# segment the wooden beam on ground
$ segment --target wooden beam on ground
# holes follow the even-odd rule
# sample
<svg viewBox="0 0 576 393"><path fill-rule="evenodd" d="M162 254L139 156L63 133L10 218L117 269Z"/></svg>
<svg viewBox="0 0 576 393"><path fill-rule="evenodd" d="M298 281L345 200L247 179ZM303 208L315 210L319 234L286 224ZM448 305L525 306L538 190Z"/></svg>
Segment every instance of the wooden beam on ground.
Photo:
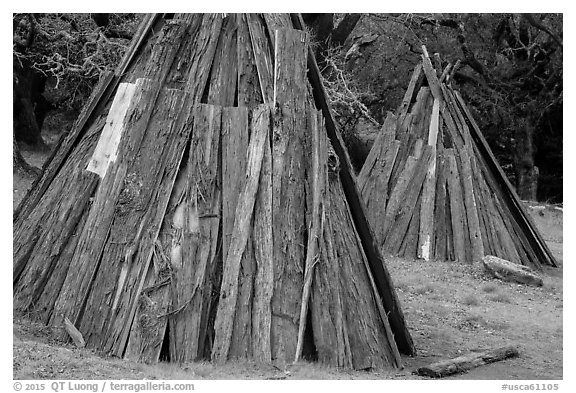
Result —
<svg viewBox="0 0 576 393"><path fill-rule="evenodd" d="M462 356L456 358L438 362L418 368L414 374L436 378L440 378L455 374L464 372L480 366L503 360L510 358L519 356L519 353L516 347L512 346L507 346L488 350L478 353L473 353Z"/></svg>

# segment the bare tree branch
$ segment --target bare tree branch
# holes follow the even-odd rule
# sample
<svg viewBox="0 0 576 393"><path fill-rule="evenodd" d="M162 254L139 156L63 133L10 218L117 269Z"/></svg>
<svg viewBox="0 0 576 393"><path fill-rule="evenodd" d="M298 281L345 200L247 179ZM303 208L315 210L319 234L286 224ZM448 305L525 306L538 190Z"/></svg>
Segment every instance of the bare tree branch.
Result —
<svg viewBox="0 0 576 393"><path fill-rule="evenodd" d="M525 13L521 15L527 20L529 24L538 29L545 32L546 33L561 47L563 47L563 44L562 40L547 27L542 23L534 18L533 14Z"/></svg>

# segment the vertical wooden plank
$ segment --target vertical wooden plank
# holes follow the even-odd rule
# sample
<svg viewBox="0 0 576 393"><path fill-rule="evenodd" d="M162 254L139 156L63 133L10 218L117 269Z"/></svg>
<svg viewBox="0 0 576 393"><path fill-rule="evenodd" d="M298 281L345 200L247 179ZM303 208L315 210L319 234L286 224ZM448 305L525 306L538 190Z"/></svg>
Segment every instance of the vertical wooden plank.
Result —
<svg viewBox="0 0 576 393"><path fill-rule="evenodd" d="M261 91L264 103L270 104L275 101L273 97L274 85L274 72L272 62L272 54L270 44L266 36L265 28L265 24L260 15L256 14L246 14L249 31L255 63L257 68Z"/></svg>
<svg viewBox="0 0 576 393"><path fill-rule="evenodd" d="M180 50L181 43L186 33L187 24L181 21L174 20L165 22L155 38L153 42L153 46L151 50L150 56L143 65L142 75L138 77L152 79L162 84L168 75Z"/></svg>
<svg viewBox="0 0 576 393"><path fill-rule="evenodd" d="M395 367L400 366L399 359L394 356L398 352L393 349L395 345L392 337L387 337L385 326L388 322L387 317L379 313L378 299L373 294L371 284L372 279L367 269L367 264L355 231L349 210L346 206L339 178L334 170L340 167L331 169L329 164L328 180L329 204L326 209L329 215L328 219L332 224L334 247L339 265L342 298L344 305L344 314L345 332L347 333L353 369L377 369L391 366Z"/></svg>
<svg viewBox="0 0 576 393"><path fill-rule="evenodd" d="M190 93L192 97L192 102L199 102L203 95L215 54L219 35L220 35L223 21L223 14L204 14L202 17L202 22L195 37L190 56L183 59L188 62L187 79L184 87L185 91Z"/></svg>
<svg viewBox="0 0 576 393"><path fill-rule="evenodd" d="M87 345L121 356L124 350L122 327L131 312L131 302L135 302L138 295L137 289L144 278L156 235L149 232L153 228L159 228L165 204L156 202L156 195L167 159L175 159L171 156L175 136L178 132L172 133L179 114L184 107L185 95L182 91L165 89L160 93L158 101L163 103L155 108L134 159L126 168L126 175L114 209L112 222L100 259L99 266L92 283L93 289L87 297L81 320L77 324L79 329L84 335ZM161 212L156 222L149 221L158 207ZM170 192L166 196L167 201Z"/></svg>
<svg viewBox="0 0 576 393"><path fill-rule="evenodd" d="M318 264L314 272L314 278L312 290L310 307L312 328L314 336L314 342L319 362L337 367L353 368L350 344L345 323L343 294L341 287L339 263L334 246L334 231L332 227L332 220L324 219L322 236L319 243L320 257ZM327 167L325 169L327 176Z"/></svg>
<svg viewBox="0 0 576 393"><path fill-rule="evenodd" d="M442 118L447 127L448 134L453 142L454 146L458 151L464 148L464 142L459 132L458 132L456 124L449 110L447 105L445 103L441 107Z"/></svg>
<svg viewBox="0 0 576 393"><path fill-rule="evenodd" d="M442 64L440 56L440 54L436 52L433 56L434 60L434 66L438 77L439 79L442 73Z"/></svg>
<svg viewBox="0 0 576 393"><path fill-rule="evenodd" d="M467 149L463 149L460 153L462 165L462 176L464 199L470 239L471 243L472 259L473 262L479 262L484 256L484 250L478 215L477 205L472 180L472 171L470 158Z"/></svg>
<svg viewBox="0 0 576 393"><path fill-rule="evenodd" d="M54 210L53 215L43 223L50 226L50 232L45 232L46 240L39 241L31 253L30 258L20 278L14 286L13 307L18 310L31 313L34 318L47 325L54 309L54 305L66 276L76 245L85 225L89 210L89 196L92 195L97 184L96 176L83 171L84 165L76 166L75 157L76 153L85 162L88 156L83 148L87 145L81 142L77 150L70 155L70 161L64 164L62 173L58 175L51 186L59 184L63 180L68 186L77 187L80 182L75 179L70 180L67 176L77 170L81 181L87 177L93 188L87 188L85 193L72 189L66 189L59 194L65 201L74 202L73 209L64 204L60 205L68 212L66 215ZM65 175L66 179L58 179L61 174ZM66 225L59 224L61 220L65 220ZM76 195L76 198L70 198L69 195ZM21 292L31 291L27 294ZM55 232L60 235L54 236ZM42 247L48 246L47 250Z"/></svg>
<svg viewBox="0 0 576 393"><path fill-rule="evenodd" d="M327 182L325 176L325 168L326 164L322 162L327 155L327 144L325 132L321 127L323 120L320 114L313 111L307 114L310 121L309 126L309 130L311 134L312 149L311 165L308 177L311 181L311 192L312 196L311 206L307 206L307 210L311 213L306 250L306 254L304 278L304 285L302 293L298 332L298 338L296 351L294 362L298 362L302 354L304 342L304 336L308 313L308 309L311 290L314 274L314 269L319 257L318 247L318 243L322 233L321 221L324 215L323 202L325 198Z"/></svg>
<svg viewBox="0 0 576 393"><path fill-rule="evenodd" d="M317 267L312 292L311 315L315 346L321 361L340 367L351 367L355 369L379 368L399 365L399 359L395 357L395 344L391 334L387 335L387 318L381 305L374 295L375 288L360 241L354 229L350 210L346 207L346 202L338 174L339 167L337 158L329 158L332 153L328 153L328 193L325 202L325 218L323 235L320 242L320 257Z"/></svg>
<svg viewBox="0 0 576 393"><path fill-rule="evenodd" d="M123 188L124 182L128 167L137 153L143 138L160 90L160 86L152 81L142 79L137 81L134 95L124 120L124 126L128 131L122 133L127 137L122 139L119 148L118 160L109 167L106 176L101 182L96 192L84 230L81 235L65 281L56 302L51 324L58 326L62 323L64 317L68 317L76 326L82 317L84 301L90 293L93 281L99 268L99 262L113 219L116 202Z"/></svg>
<svg viewBox="0 0 576 393"><path fill-rule="evenodd" d="M167 335L167 327L172 305L171 293L174 275L173 263L180 263L181 249L177 239L182 237L181 231L183 223L183 208L178 209L186 191L188 171L188 159L179 166L172 169L177 171L167 206L158 237L153 252L152 263L149 267L145 283L138 301L138 305L130 332L125 357L131 360L153 363L159 360L161 346ZM187 112L192 115L187 121L191 134L192 130L194 111L193 107L187 108ZM179 151L183 155L189 140L185 140Z"/></svg>
<svg viewBox="0 0 576 393"><path fill-rule="evenodd" d="M264 13L263 16L265 20L269 37L270 37L272 48L276 48L275 39L275 31L279 29L284 29L292 27L292 23L288 14L284 13Z"/></svg>
<svg viewBox="0 0 576 393"><path fill-rule="evenodd" d="M136 58L138 51L142 48L149 33L159 24L162 14L156 13L149 13L144 16L135 34L118 67L115 71L116 76L120 76L124 74L130 66L132 61Z"/></svg>
<svg viewBox="0 0 576 393"><path fill-rule="evenodd" d="M255 61L246 14L237 14L236 17L238 26L237 35L238 76L238 80L237 84L238 88L238 106L246 106L250 107L264 102L262 96L262 92L258 76L258 72Z"/></svg>
<svg viewBox="0 0 576 393"><path fill-rule="evenodd" d="M74 273L78 267L86 263L89 258L99 258L105 236L111 222L109 217L101 213L110 212L118 195L120 185L125 175L125 166L139 145L142 137L142 133L150 116L160 90L161 84L170 67L176 52L171 38L179 38L183 33L182 25L175 23L166 26L161 33L146 65L146 75L155 75L160 82L149 88L145 94L140 91L140 97L133 96L132 102L138 102L139 108L132 107L129 111L140 114L131 119L136 130L128 139L132 141L127 144L127 154L123 157L124 165L116 166L115 172L110 178L115 180L103 183L108 185L101 186L96 197L100 202L94 204L92 208L96 213L91 213L92 217L85 228L85 232L79 242L78 249L73 261L72 275L68 274L58 301L55 305L56 311L52 316L53 323L60 324L62 315L74 309L71 319L77 324L82 314L84 301L89 292L99 264L94 262L87 268L80 267L78 277L74 277ZM76 287L77 280L81 280L80 289L80 296L77 298ZM140 104L140 99L144 99L145 105ZM101 220L99 224L93 227L94 223Z"/></svg>
<svg viewBox="0 0 576 393"><path fill-rule="evenodd" d="M178 91L172 93L175 98L182 94L183 102L181 106L176 105L172 106L170 100L164 100L169 108L168 121L161 121L151 126L161 129L168 130L168 139L158 165L159 171L154 184L152 198L149 204L148 210L145 214L137 237L139 241L132 258L132 265L129 269L123 291L119 293L119 303L115 314L109 325L107 341L103 348L108 352L108 348L117 356L123 356L139 302L139 296L144 295L152 298L150 286L144 291L144 287L151 260L156 250L158 236L164 220L171 195L193 126L194 106L190 101L190 96ZM157 296L160 309L166 309L170 300L166 298L170 288L163 288ZM157 273L158 279L161 283L164 268L160 267ZM160 324L159 334L165 331L163 319ZM152 143L157 142L162 138L154 138Z"/></svg>
<svg viewBox="0 0 576 393"><path fill-rule="evenodd" d="M415 157L408 157L404 168L399 177L399 179L392 190L386 209L384 223L381 238L381 243L383 245L393 224L396 216L404 201L402 199L409 185L410 180L414 175L418 159Z"/></svg>
<svg viewBox="0 0 576 393"><path fill-rule="evenodd" d="M432 158L428 167L422 191L422 202L420 206L420 213L419 234L417 244L417 256L427 261L431 258L434 248L433 240L434 240L432 231L434 226L434 208L436 184L436 148L439 124L439 101L434 99L428 137L428 145L432 150Z"/></svg>
<svg viewBox="0 0 576 393"><path fill-rule="evenodd" d="M420 138L418 138L414 140L413 148L411 154L411 155L415 157L420 157L422 152L422 149L424 145L424 140Z"/></svg>
<svg viewBox="0 0 576 393"><path fill-rule="evenodd" d="M239 196L244 186L246 179L246 171L248 147L250 138L249 131L249 121L247 108L222 108L222 153L221 158L222 174L222 247L224 260L226 258L231 241L234 228L234 222L236 209Z"/></svg>
<svg viewBox="0 0 576 393"><path fill-rule="evenodd" d="M484 251L485 255L493 255L497 256L497 252L494 243L493 238L494 234L490 232L490 228L489 221L487 212L486 203L484 200L484 196L478 180L478 172L473 170L473 174L472 178L474 190L476 198L477 207L479 223L483 244Z"/></svg>
<svg viewBox="0 0 576 393"><path fill-rule="evenodd" d="M170 262L158 241L152 259L152 263L148 270L143 289L138 297L136 313L131 328L124 359L149 364L158 363L166 333L167 321L170 299L169 294Z"/></svg>
<svg viewBox="0 0 576 393"><path fill-rule="evenodd" d="M234 106L236 99L236 84L238 80L238 59L237 52L238 48L237 35L237 20L236 15L229 15L224 20L221 33L216 46L215 55L210 74L209 89L207 103L210 104L226 106Z"/></svg>
<svg viewBox="0 0 576 393"><path fill-rule="evenodd" d="M223 236L222 241L223 259L226 260L234 229L238 199L246 183L246 168L248 156L249 134L249 127L248 110L244 108L223 108L222 149L223 217ZM251 355L252 307L253 288L255 267L252 233L250 234L240 264L238 291L238 298L229 354L229 358L247 358Z"/></svg>
<svg viewBox="0 0 576 393"><path fill-rule="evenodd" d="M193 111L193 130L188 159L184 168L185 172L184 191L174 212L172 227L175 232L172 238L171 261L173 272L171 290L172 304L169 322L169 352L171 360L177 362L193 361L202 355L205 332L202 328L203 322L208 316L208 304L205 299L212 294L206 292L209 273L216 262L220 226L221 192L220 167L219 163L220 153L221 107L196 103L190 106Z"/></svg>
<svg viewBox="0 0 576 393"><path fill-rule="evenodd" d="M125 116L135 90L135 85L130 83L121 83L118 87L117 92L113 100L103 129L97 144L90 160L85 170L96 174L103 178L105 175L110 162L114 162L117 158L118 148L122 134L122 122Z"/></svg>
<svg viewBox="0 0 576 393"><path fill-rule="evenodd" d="M432 150L431 146L425 146L423 150L422 154L419 158L415 168L413 177L410 178L407 188L401 199L401 207L398 212L394 217L394 221L389 230L384 243L384 248L395 254L399 252L402 240L406 234L412 213L415 208L418 197L421 192L429 164L432 157Z"/></svg>
<svg viewBox="0 0 576 393"><path fill-rule="evenodd" d="M446 157L450 172L449 171L448 183L450 202L450 209L452 224L452 231L454 247L454 252L455 260L459 262L466 262L465 239L465 224L464 226L465 214L461 187L460 176L454 153L452 149L445 149Z"/></svg>
<svg viewBox="0 0 576 393"><path fill-rule="evenodd" d="M393 287L392 280L369 224L367 220L366 209L357 188L350 159L341 136L336 125L332 111L327 99L326 92L322 82L320 71L314 57L312 49L308 47L308 79L312 87L312 92L316 106L322 110L325 121L326 130L336 154L339 158L341 167L340 177L345 195L366 256L380 297L389 319L391 328L395 336L395 340L399 350L405 354L414 355L416 351L410 334L407 328L404 316L400 306L397 294ZM304 24L300 14L290 14L295 29L304 30Z"/></svg>
<svg viewBox="0 0 576 393"><path fill-rule="evenodd" d="M60 260L80 221L85 220L86 212L90 206L90 201L99 181L99 177L84 170L91 153L95 147L104 119L94 124L69 157L46 191L45 196L22 224L14 235L13 244L14 275L13 280L13 305L16 310L25 311L34 311L34 315L43 320L45 316L51 314L54 298L59 292L69 264L69 260ZM52 297L42 298L43 292L54 293Z"/></svg>
<svg viewBox="0 0 576 393"><path fill-rule="evenodd" d="M535 252L538 254L539 263L555 266L557 265L553 256L538 230L528 214L524 210L517 194L506 177L490 149L471 113L459 93L455 91L455 95L460 106L464 112L468 120L472 126L473 137L482 155L485 159L489 168L496 178L503 190L503 195L506 199L515 220L529 239Z"/></svg>
<svg viewBox="0 0 576 393"><path fill-rule="evenodd" d="M443 95L438 78L437 74L432 64L429 56L425 46L423 44L422 48L423 52L422 57L422 61L423 69L425 74L432 93L435 99L439 100L441 103L443 100Z"/></svg>
<svg viewBox="0 0 576 393"><path fill-rule="evenodd" d="M484 177L484 174L482 169L483 165L482 161L478 161L478 170L475 174L475 178L480 192L480 197L479 199L484 207L483 212L485 216L484 219L488 236L491 244L491 248L493 251L495 256L506 259L506 254L500 241L496 228L495 220L496 221L495 215L498 214L492 200L494 197L489 188Z"/></svg>
<svg viewBox="0 0 576 393"><path fill-rule="evenodd" d="M393 186L399 182L400 176L411 153L414 149L415 136L412 133L408 132L401 137L400 142L399 150L392 171L390 179L390 184Z"/></svg>
<svg viewBox="0 0 576 393"><path fill-rule="evenodd" d="M422 87L418 93L416 100L410 112L411 116L411 121L409 131L412 134L417 138L424 137L423 130L428 131L428 124L425 123L425 119L427 115L427 112L431 110L431 108L429 109L427 104L431 96L430 93L430 89L427 87Z"/></svg>
<svg viewBox="0 0 576 393"><path fill-rule="evenodd" d="M495 220L494 222L496 230L499 240L504 252L505 257L504 258L511 261L515 263L523 264L521 256L517 249L517 247L512 237L514 232L511 233L509 228L506 223L505 216L502 215L502 207L499 200L496 198L492 200L495 212L494 216Z"/></svg>
<svg viewBox="0 0 576 393"><path fill-rule="evenodd" d="M363 192L370 174L379 160L386 152L389 148L390 143L395 140L395 130L394 130L397 119L395 115L390 112L389 111L383 125L371 149L357 178L358 186L361 192Z"/></svg>
<svg viewBox="0 0 576 393"><path fill-rule="evenodd" d="M403 122L405 117L412 102L414 98L414 93L419 91L423 80L424 75L422 71L422 64L418 63L414 69L406 91L402 101L397 111L398 115L398 121Z"/></svg>
<svg viewBox="0 0 576 393"><path fill-rule="evenodd" d="M377 166L372 172L367 182L362 195L365 201L368 211L368 217L373 229L377 240L383 242L385 219L388 202L392 197L392 192L391 185L389 181L393 166L396 159L400 143L399 141L393 141L382 157L379 158Z"/></svg>
<svg viewBox="0 0 576 393"><path fill-rule="evenodd" d="M423 105L423 114L421 122L416 130L416 134L420 139L429 140L431 119L433 114L432 112L434 104L433 104L436 99L431 95L429 95ZM437 138L437 134L433 137Z"/></svg>
<svg viewBox="0 0 576 393"><path fill-rule="evenodd" d="M272 148L272 198L273 214L274 276L275 286L272 301L272 342L273 358L280 362L292 362L296 351L297 336L304 268L306 236L306 200L305 196L306 168L310 155L310 135L306 131L305 107L307 90L306 85L306 69L307 39L305 34L299 31L281 29L276 32L277 53L275 58L274 91L276 91L276 109L273 121Z"/></svg>
<svg viewBox="0 0 576 393"><path fill-rule="evenodd" d="M258 186L264 151L264 147L269 137L270 119L268 106L262 106L257 108L253 115L252 126L252 135L248 149L248 158L246 172L246 180L236 208L236 213L232 238L227 255L224 262L221 290L215 324L215 339L212 351L212 360L219 361L227 361L232 340L233 326L236 316L240 267L241 258L244 252L251 229L251 223Z"/></svg>
<svg viewBox="0 0 576 393"><path fill-rule="evenodd" d="M387 202L391 193L391 188L390 179L392 171L400 146L400 142L394 139L396 119L393 115L389 114L375 143L364 165L358 178L359 187L367 207L368 217L370 221L376 237L379 241L383 240L382 236Z"/></svg>
<svg viewBox="0 0 576 393"><path fill-rule="evenodd" d="M272 188L272 160L270 143L265 143L258 191L254 208L253 241L254 255L256 266L256 272L254 280L254 295L252 311L252 358L267 362L272 362L271 336L272 312L271 308L274 285L273 233Z"/></svg>
<svg viewBox="0 0 576 393"><path fill-rule="evenodd" d="M419 230L421 223L422 218L420 206L422 205L422 201L423 189L422 189L418 196L408 227L407 231L401 243L398 253L406 258L414 259L418 257Z"/></svg>
<svg viewBox="0 0 576 393"><path fill-rule="evenodd" d="M450 261L455 261L456 259L454 248L454 241L452 221L452 207L450 203L450 192L448 183L448 179L450 175L450 165L446 155L445 160L445 178L447 179L446 184L446 190L447 194L445 206L445 210L446 220L445 224L446 228L446 259Z"/></svg>
<svg viewBox="0 0 576 393"><path fill-rule="evenodd" d="M437 156L437 177L435 197L434 208L434 230L435 242L434 255L436 260L447 260L446 253L446 240L447 236L446 219L446 200L447 196L446 191L446 186L445 167L446 163L443 150L439 150Z"/></svg>
<svg viewBox="0 0 576 393"><path fill-rule="evenodd" d="M465 245L464 249L466 254L466 261L473 262L472 257L472 249L470 235L469 225L466 213L466 205L464 196L463 175L463 169L461 151L455 151L455 155L457 170L459 174L460 180L460 187L462 198L462 211L464 215L463 225L464 231L464 239Z"/></svg>

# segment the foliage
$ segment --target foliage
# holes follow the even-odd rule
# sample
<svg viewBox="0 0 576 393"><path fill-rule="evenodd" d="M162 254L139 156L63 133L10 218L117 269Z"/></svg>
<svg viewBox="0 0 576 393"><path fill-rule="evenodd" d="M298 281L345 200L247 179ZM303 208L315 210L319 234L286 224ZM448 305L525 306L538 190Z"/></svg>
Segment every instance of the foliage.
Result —
<svg viewBox="0 0 576 393"><path fill-rule="evenodd" d="M49 99L53 104L69 109L79 109L97 81L101 72L107 68L115 68L128 44L139 18L136 14L50 14L13 14L13 55L15 63L23 68L27 68L49 79L47 87L51 90ZM100 15L106 15L107 20L102 22Z"/></svg>
<svg viewBox="0 0 576 393"><path fill-rule="evenodd" d="M359 119L363 117L378 127L378 122L373 118L369 110L363 102L374 95L365 87L359 86L349 72L345 68L345 54L341 47L329 48L326 52L322 72L324 76L323 81L333 110L341 132L345 140L354 137L355 127Z"/></svg>

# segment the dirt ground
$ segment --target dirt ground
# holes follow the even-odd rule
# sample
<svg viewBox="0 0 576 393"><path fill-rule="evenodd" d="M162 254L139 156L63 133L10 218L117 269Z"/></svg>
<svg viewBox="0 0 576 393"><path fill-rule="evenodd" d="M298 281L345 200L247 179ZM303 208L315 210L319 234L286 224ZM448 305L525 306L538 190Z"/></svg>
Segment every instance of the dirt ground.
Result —
<svg viewBox="0 0 576 393"><path fill-rule="evenodd" d="M417 357L404 357L404 369L384 372L357 372L338 370L311 363L301 363L284 369L247 362L233 362L218 367L208 363L145 365L108 357L55 340L51 329L33 322L22 315L15 315L13 321L13 379L423 379L411 373L420 366L474 351L512 344L519 347L520 357L480 367L467 373L454 376L449 379L563 379L563 210L557 206L527 203L527 208L559 263L559 268L545 269L544 287L529 287L500 281L487 276L480 265L465 265L447 262L426 262L387 257L387 263L396 286L407 321L418 351ZM13 179L13 202L15 208L33 182L33 178L15 175ZM39 167L48 156L49 152L37 153L24 150L23 155L30 164Z"/></svg>

